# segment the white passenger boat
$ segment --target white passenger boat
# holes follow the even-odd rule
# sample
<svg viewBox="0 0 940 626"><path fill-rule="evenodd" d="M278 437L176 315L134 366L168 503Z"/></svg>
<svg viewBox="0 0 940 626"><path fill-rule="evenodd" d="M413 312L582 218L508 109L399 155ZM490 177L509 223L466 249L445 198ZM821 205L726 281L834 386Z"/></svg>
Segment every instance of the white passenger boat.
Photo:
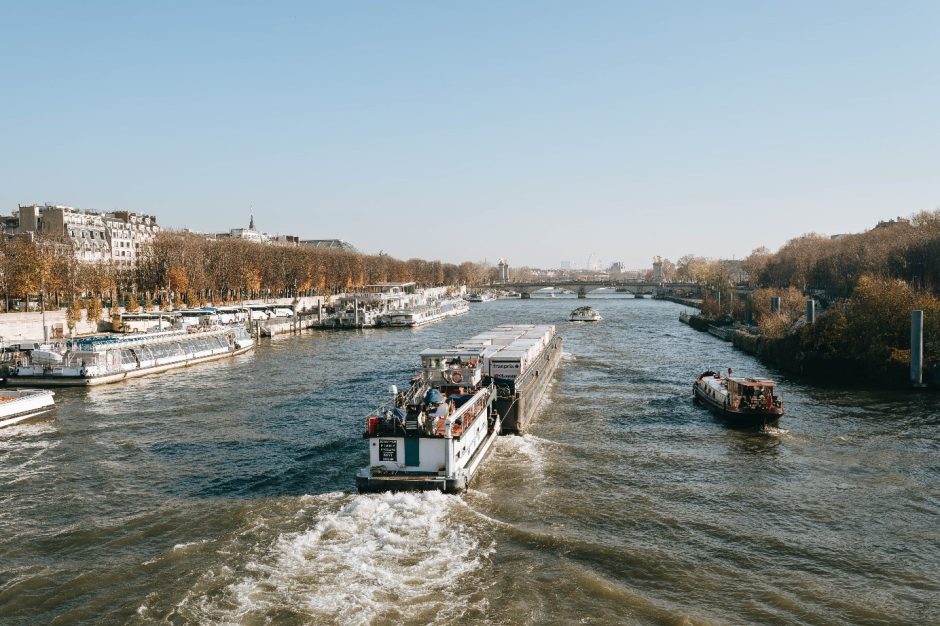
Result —
<svg viewBox="0 0 940 626"><path fill-rule="evenodd" d="M595 310L589 306L582 306L573 310L569 316L569 321L578 322L595 322L600 321L604 318Z"/></svg>
<svg viewBox="0 0 940 626"><path fill-rule="evenodd" d="M345 295L338 303L335 325L341 328L355 329L360 328L370 328L388 325L389 315L423 304L426 298L416 287L414 281L405 283L382 283L364 286L361 291Z"/></svg>
<svg viewBox="0 0 940 626"><path fill-rule="evenodd" d="M22 390L16 389L0 389L0 427L12 425L28 419L43 415L51 411L54 407L53 392L45 390L31 389Z"/></svg>
<svg viewBox="0 0 940 626"><path fill-rule="evenodd" d="M383 324L394 327L418 327L469 312L469 305L461 299L447 299L430 304L415 306L388 314Z"/></svg>
<svg viewBox="0 0 940 626"><path fill-rule="evenodd" d="M393 385L391 402L367 418L364 437L369 443L369 465L356 473L356 484L360 492L416 490L438 490L451 493L463 492L477 473L500 431L501 421L492 408L497 393L493 385L483 383L483 348L468 349L425 350L421 353L422 371L407 391L399 393Z"/></svg>
<svg viewBox="0 0 940 626"><path fill-rule="evenodd" d="M236 355L249 351L254 347L254 342L243 325L218 328L199 328L139 334L98 336L83 338L39 349L21 348L13 352L6 352L2 373L8 384L27 386L87 386L115 382Z"/></svg>

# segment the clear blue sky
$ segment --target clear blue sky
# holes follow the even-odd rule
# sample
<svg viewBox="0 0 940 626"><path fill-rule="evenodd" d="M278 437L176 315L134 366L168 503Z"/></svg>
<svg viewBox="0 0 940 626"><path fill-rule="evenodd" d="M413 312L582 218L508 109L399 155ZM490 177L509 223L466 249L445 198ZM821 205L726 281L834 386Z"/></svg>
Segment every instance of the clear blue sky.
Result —
<svg viewBox="0 0 940 626"><path fill-rule="evenodd" d="M155 213L164 226L215 232L246 224L252 206L260 229L273 233L349 240L364 251L456 261L508 258L513 265L555 266L564 259L583 266L590 254L633 267L648 266L651 256L743 257L760 244L774 249L803 232L858 232L886 218L940 207L940 2L842 2L631 2L382 2L3 2L0 10L0 211L10 214L18 203L49 202L103 210L124 209Z"/></svg>

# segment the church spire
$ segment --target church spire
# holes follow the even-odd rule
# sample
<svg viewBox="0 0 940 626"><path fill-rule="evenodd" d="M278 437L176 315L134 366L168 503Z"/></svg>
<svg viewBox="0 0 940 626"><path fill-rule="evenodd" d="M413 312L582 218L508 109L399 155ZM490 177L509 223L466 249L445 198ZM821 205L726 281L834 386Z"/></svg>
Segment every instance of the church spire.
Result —
<svg viewBox="0 0 940 626"><path fill-rule="evenodd" d="M253 207L251 210L251 214L249 226L249 230L254 230L255 228L254 222Z"/></svg>

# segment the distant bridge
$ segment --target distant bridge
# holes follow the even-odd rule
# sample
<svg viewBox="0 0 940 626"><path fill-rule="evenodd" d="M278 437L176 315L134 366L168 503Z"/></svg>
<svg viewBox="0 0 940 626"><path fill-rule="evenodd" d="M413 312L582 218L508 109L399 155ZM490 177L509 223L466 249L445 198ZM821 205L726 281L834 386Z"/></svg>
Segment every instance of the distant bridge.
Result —
<svg viewBox="0 0 940 626"><path fill-rule="evenodd" d="M675 295L680 294L686 295L699 293L700 285L690 282L657 282L635 279L623 280L551 280L541 280L523 281L502 283L494 286L519 291L524 299L540 289L553 287L568 289L576 292L579 298L591 297L591 292L601 288L613 288L620 293L628 293L637 297Z"/></svg>

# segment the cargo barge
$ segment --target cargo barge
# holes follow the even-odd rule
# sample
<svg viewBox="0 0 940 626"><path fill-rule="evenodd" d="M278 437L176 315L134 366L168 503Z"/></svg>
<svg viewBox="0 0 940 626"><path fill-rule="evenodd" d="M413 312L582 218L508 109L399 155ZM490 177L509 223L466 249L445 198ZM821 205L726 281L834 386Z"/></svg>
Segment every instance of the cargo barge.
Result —
<svg viewBox="0 0 940 626"><path fill-rule="evenodd" d="M562 343L553 326L513 325L494 328L452 348L421 351L421 372L413 378L407 390L400 393L393 385L390 401L367 418L363 436L369 443L369 465L357 472L356 482L359 492L415 490L437 490L455 494L466 489L476 474L498 435L522 432L531 420L560 360Z"/></svg>
<svg viewBox="0 0 940 626"><path fill-rule="evenodd" d="M200 328L139 334L95 336L74 340L61 344L32 349L20 348L4 355L7 359L0 372L8 385L43 387L72 386L91 386L164 372L169 370L237 355L251 350L255 344L243 325L218 328Z"/></svg>
<svg viewBox="0 0 940 626"><path fill-rule="evenodd" d="M465 345L480 345L484 351L486 374L485 381L493 384L497 391L495 407L502 419L502 434L521 434L528 428L537 410L543 395L551 380L562 356L562 338L556 334L554 325L504 325L472 337Z"/></svg>

